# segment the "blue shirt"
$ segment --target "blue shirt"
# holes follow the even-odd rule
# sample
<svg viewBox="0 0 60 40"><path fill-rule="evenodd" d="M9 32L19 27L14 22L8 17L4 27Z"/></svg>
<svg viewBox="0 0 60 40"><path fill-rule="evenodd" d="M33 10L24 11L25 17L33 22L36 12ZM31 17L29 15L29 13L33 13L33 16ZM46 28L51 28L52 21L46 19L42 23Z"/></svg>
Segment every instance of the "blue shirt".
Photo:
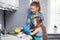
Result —
<svg viewBox="0 0 60 40"><path fill-rule="evenodd" d="M34 23L33 19L34 15L34 13L30 12L27 17L27 19L30 18L30 21L31 25L29 26L33 27L34 26L33 22ZM37 14L43 21L44 19L44 17L42 13L40 12L38 12Z"/></svg>
<svg viewBox="0 0 60 40"><path fill-rule="evenodd" d="M30 18L30 21L32 19L34 14L31 12L30 12L27 17L28 18ZM44 17L42 13L40 12L39 12L36 14L40 17L41 17L42 20L44 20Z"/></svg>

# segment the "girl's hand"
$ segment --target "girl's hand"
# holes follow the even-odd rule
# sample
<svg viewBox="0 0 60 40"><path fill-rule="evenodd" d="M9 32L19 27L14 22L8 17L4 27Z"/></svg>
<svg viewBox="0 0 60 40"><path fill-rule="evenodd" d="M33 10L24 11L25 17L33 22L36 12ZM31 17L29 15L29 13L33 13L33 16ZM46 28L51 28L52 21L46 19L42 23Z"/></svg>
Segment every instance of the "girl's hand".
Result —
<svg viewBox="0 0 60 40"><path fill-rule="evenodd" d="M32 38L29 34L28 37L29 39L33 39Z"/></svg>
<svg viewBox="0 0 60 40"><path fill-rule="evenodd" d="M39 15L34 15L34 17L35 17Z"/></svg>
<svg viewBox="0 0 60 40"><path fill-rule="evenodd" d="M31 32L35 30L33 29L31 29Z"/></svg>

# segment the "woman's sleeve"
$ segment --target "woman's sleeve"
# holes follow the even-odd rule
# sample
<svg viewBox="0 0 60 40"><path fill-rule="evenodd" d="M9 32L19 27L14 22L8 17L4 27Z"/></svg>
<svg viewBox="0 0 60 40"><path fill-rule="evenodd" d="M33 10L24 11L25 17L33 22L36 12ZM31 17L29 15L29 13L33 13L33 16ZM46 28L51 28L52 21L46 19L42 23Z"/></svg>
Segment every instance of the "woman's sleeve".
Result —
<svg viewBox="0 0 60 40"><path fill-rule="evenodd" d="M44 17L42 13L41 12L40 16L43 21L44 19Z"/></svg>
<svg viewBox="0 0 60 40"><path fill-rule="evenodd" d="M27 19L31 17L32 12L31 12L27 15Z"/></svg>

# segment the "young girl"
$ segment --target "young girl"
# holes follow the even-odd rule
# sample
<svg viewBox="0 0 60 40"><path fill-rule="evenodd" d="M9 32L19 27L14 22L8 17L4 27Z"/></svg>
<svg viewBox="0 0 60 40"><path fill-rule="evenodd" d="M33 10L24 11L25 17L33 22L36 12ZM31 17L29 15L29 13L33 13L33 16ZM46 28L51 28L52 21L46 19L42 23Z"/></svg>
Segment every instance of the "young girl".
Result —
<svg viewBox="0 0 60 40"><path fill-rule="evenodd" d="M42 24L42 19L40 17L36 16L37 17L34 17L33 21L34 19L34 25L35 29L34 27L35 30L29 34L32 36L33 36L34 39L32 40L43 40L43 35ZM35 35L35 36L34 37L34 35Z"/></svg>
<svg viewBox="0 0 60 40"><path fill-rule="evenodd" d="M42 19L41 18L37 16L38 17L34 17L34 24L35 30L29 34L35 38L32 40L43 40L43 32L41 27L42 23ZM36 36L33 36L34 35Z"/></svg>

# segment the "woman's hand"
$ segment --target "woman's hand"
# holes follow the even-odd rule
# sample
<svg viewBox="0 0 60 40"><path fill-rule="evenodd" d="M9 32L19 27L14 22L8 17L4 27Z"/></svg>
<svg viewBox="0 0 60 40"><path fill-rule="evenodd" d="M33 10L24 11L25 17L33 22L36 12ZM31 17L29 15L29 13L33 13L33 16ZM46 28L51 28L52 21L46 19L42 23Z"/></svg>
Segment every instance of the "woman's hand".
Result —
<svg viewBox="0 0 60 40"><path fill-rule="evenodd" d="M20 27L18 28L21 30L24 28Z"/></svg>

